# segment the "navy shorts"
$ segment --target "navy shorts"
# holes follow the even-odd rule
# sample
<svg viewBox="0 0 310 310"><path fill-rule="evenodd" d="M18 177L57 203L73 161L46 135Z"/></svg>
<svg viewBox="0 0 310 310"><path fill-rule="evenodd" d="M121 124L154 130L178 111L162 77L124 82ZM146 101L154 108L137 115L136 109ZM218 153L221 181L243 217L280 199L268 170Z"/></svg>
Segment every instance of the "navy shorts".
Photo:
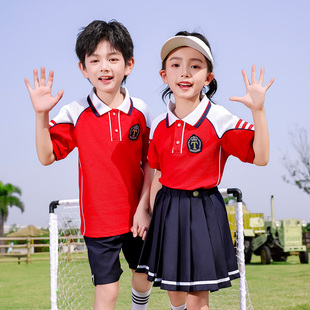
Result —
<svg viewBox="0 0 310 310"><path fill-rule="evenodd" d="M84 237L88 252L88 257L92 275L93 285L100 285L113 283L118 281L123 271L121 267L119 256L121 250L122 250L126 260L128 262L129 268L135 270L137 266L143 243L142 239L139 237L134 238L131 232L125 234L116 236L97 238Z"/></svg>

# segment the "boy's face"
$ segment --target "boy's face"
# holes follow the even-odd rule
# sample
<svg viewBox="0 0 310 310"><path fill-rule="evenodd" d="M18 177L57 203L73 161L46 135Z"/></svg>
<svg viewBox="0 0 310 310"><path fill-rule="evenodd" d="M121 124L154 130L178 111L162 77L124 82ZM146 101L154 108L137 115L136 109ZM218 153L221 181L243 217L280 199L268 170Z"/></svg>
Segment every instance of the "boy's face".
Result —
<svg viewBox="0 0 310 310"><path fill-rule="evenodd" d="M88 79L95 88L96 89L96 93L99 98L104 98L108 95L114 96L119 93L121 84L124 77L130 74L134 64L134 59L129 60L126 65L122 54L111 47L110 42L106 41L101 41L98 45L94 53L88 56L85 56L85 68L80 61L79 63L79 67L84 77Z"/></svg>

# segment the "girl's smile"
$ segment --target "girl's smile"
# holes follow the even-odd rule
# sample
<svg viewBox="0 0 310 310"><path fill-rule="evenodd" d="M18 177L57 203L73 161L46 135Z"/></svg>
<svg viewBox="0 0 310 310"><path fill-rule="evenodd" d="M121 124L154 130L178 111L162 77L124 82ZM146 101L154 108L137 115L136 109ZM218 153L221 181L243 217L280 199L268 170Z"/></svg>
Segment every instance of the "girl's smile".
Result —
<svg viewBox="0 0 310 310"><path fill-rule="evenodd" d="M205 56L201 53L193 48L189 47L181 47L172 51L168 56L166 62L166 68L160 71L160 74L165 84L168 83L171 90L173 92L176 104L176 111L179 110L181 103L187 106L186 111L180 113L178 116L186 114L194 109L199 104L201 92L204 86L208 85L214 77L213 73L208 71L208 65Z"/></svg>

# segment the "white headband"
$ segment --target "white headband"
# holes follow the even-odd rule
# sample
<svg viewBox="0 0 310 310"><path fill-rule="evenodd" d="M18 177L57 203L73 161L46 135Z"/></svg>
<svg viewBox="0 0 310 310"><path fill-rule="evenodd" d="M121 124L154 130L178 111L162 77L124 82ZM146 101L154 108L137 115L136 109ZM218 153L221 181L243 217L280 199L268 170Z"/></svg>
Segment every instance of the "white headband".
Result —
<svg viewBox="0 0 310 310"><path fill-rule="evenodd" d="M201 53L211 62L213 67L214 67L213 58L209 47L200 39L194 36L174 36L166 41L163 45L161 51L161 59L162 61L168 56L171 51L179 47L187 46L195 49Z"/></svg>

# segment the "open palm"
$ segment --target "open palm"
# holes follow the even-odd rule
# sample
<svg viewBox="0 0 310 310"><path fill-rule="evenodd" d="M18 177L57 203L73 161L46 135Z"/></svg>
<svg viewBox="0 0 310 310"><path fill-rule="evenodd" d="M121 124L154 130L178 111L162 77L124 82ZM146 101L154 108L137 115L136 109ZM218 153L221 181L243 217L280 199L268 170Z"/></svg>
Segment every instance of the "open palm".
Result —
<svg viewBox="0 0 310 310"><path fill-rule="evenodd" d="M266 92L273 83L275 79L271 79L265 86L263 86L264 72L265 72L264 68L261 69L259 79L257 83L256 76L256 69L254 65L252 67L251 80L251 84L244 70L242 70L242 73L246 88L246 95L242 97L233 96L229 99L232 101L237 101L242 103L246 106L253 111L257 111L263 109L264 105L265 95Z"/></svg>
<svg viewBox="0 0 310 310"><path fill-rule="evenodd" d="M34 88L33 90L28 80L29 79L25 79L25 83L32 101L33 107L36 113L49 112L59 101L63 95L63 90L61 90L57 93L55 97L52 96L51 90L53 82L54 72L50 71L47 82L46 84L45 68L41 66L41 78L39 81L38 72L36 69L33 71L34 83Z"/></svg>

